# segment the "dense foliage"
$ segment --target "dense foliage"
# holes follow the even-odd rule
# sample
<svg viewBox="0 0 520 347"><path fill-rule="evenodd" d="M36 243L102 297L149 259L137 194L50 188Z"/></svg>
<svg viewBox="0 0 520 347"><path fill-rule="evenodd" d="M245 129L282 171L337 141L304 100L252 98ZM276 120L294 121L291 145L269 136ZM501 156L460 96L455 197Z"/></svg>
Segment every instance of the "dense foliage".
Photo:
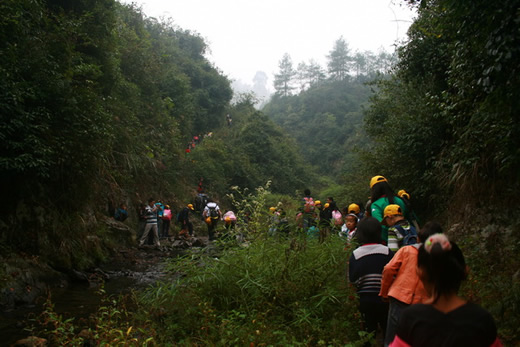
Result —
<svg viewBox="0 0 520 347"><path fill-rule="evenodd" d="M212 194L223 196L233 184L253 188L272 179L275 192L290 193L302 188L308 171L288 138L246 100L230 106L232 94L229 81L205 57L207 46L200 36L169 23L146 17L138 8L121 4L113 0L68 2L31 0L9 1L0 3L0 70L3 77L0 81L1 147L0 153L1 189L9 199L3 199L1 213L1 245L52 258L56 245L60 245L59 266L88 266L80 258L90 258L84 232L105 242L108 236L98 222L100 215L109 215L119 203L126 202L134 221L136 206L151 196L174 202L192 199L199 177L205 177ZM194 135L212 132L216 135L188 156L184 154L186 144ZM236 118L232 129L223 129L226 112Z"/></svg>
<svg viewBox="0 0 520 347"><path fill-rule="evenodd" d="M373 151L377 161L375 167L389 173L399 182L406 182L422 199L436 202L453 193L467 195L468 191L483 197L499 193L510 197L512 182L518 182L520 136L518 122L519 102L518 93L519 87L520 45L518 1L491 3L484 1L440 1L422 1L418 6L419 16L409 30L409 43L399 49L399 61L392 79L379 83L382 91L374 97L367 119L367 130L376 143ZM400 169L395 167L394 162L407 163Z"/></svg>
<svg viewBox="0 0 520 347"><path fill-rule="evenodd" d="M503 340L512 345L518 342L518 314L519 280L518 276L520 237L519 205L516 189L520 180L520 146L519 101L520 81L518 72L520 67L520 4L517 0L499 2L442 0L408 1L418 8L418 17L409 29L409 42L398 50L399 60L391 79L378 82L379 91L373 98L366 116L366 130L375 144L366 154L370 171L391 177L394 185L405 187L415 195L415 205L430 216L440 217L450 235L462 245L470 267L472 279L467 288L470 298L479 302L494 314Z"/></svg>
<svg viewBox="0 0 520 347"><path fill-rule="evenodd" d="M197 34L145 16L138 8L122 5L113 0L5 0L0 3L0 188L4 195L0 215L0 261L15 251L36 261L43 258L57 268L85 268L106 257L107 248L113 248L108 230L99 223L99 215L107 215L110 207L124 200L131 208L151 195L183 203L192 197L197 181L202 177L209 192L222 198L234 185L250 190L269 181L274 193L268 204L286 201L288 215L294 215L294 193L310 186L324 196L334 195L341 203L366 200L368 179L375 174L387 175L393 186L410 190L416 210L441 219L449 235L461 245L472 272L463 293L493 312L502 340L515 344L519 341L520 251L520 212L516 191L520 178L519 73L520 61L520 5L518 1L407 0L419 13L409 32L409 41L397 51L399 59L390 74L387 70L392 55L352 52L341 37L329 53L328 73L313 60L294 69L288 53L281 59L275 95L261 113L255 110L252 96L244 95L232 106L229 82L205 57L207 43ZM248 248L231 247L219 254L196 254L171 264L171 272L184 274L173 283L161 283L144 294L136 317L109 305L103 308L90 337L99 342L118 341L129 344L182 340L188 344L343 344L360 342L353 289L347 285L344 272L347 255L340 239L332 238L321 245L300 235L292 224L292 239L266 238L267 203L254 204L249 197L243 200L257 208L252 215L260 222L240 227L241 232L259 231ZM51 304L43 316L57 345L78 339L76 326L54 314ZM213 133L187 155L183 151L194 134ZM9 277L0 267L1 285ZM233 118L232 126L225 125L226 113ZM365 83L379 77L371 86ZM371 87L376 91L370 101Z"/></svg>
<svg viewBox="0 0 520 347"><path fill-rule="evenodd" d="M247 96L238 101L230 113L233 120L232 126L214 132L212 138L206 138L202 144L194 149L189 155L189 171L198 177L204 177L206 187L215 192L228 192L231 186L237 186L250 189L263 185L268 181L272 182L271 189L277 193L293 194L298 190L303 190L307 181L311 179L313 173L297 151L294 141L269 119L253 107L253 102Z"/></svg>
<svg viewBox="0 0 520 347"><path fill-rule="evenodd" d="M344 244L338 239L333 239L326 244L319 244L317 240L308 241L296 238L282 242L274 238L253 243L247 248L235 249L216 259L210 256L190 256L171 264L171 271L180 272L184 275L175 282L161 283L147 292L143 299L151 317L160 315L155 327L163 341L177 341L181 344L230 345L266 344L271 345L345 345L359 340L359 319L354 289L348 284L345 268L348 253L343 250Z"/></svg>
<svg viewBox="0 0 520 347"><path fill-rule="evenodd" d="M275 95L262 110L279 125L287 136L294 138L301 153L307 162L314 166L322 180L314 180L311 186L320 191L336 183L344 182L343 178L354 174L357 178L361 164L359 151L367 145L367 139L363 129L363 119L362 108L364 103L368 100L370 93L370 88L359 81L339 81L329 80L313 86L297 95L285 97ZM366 199L367 187L364 181L350 182L344 186L356 186L361 189L356 192L348 193L350 199ZM348 194L344 191L336 191L334 196Z"/></svg>

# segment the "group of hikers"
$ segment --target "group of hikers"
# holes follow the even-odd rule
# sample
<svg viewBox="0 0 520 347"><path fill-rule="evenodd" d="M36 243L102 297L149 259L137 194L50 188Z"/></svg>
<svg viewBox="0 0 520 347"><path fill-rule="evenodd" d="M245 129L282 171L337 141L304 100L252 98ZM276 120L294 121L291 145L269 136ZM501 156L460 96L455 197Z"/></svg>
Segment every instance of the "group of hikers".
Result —
<svg viewBox="0 0 520 347"><path fill-rule="evenodd" d="M367 332L376 333L381 332L384 337L384 346L501 346L494 320L488 312L476 304L469 303L457 293L468 272L464 257L459 247L444 234L441 226L435 222L429 222L420 227L410 202L410 195L404 190L395 193L384 176L374 176L370 181L371 196L363 208L360 203L352 203L340 210L332 197L328 197L325 203L312 198L310 190L306 189L296 216L298 228L310 237L316 237L322 242L333 233L344 237L348 249L354 248L348 264L348 279L355 285L359 298L359 309ZM232 210L223 213L218 203L205 194L201 177L195 204L188 203L175 217L181 230L179 236L194 236L193 225L190 221L190 214L197 214L207 224L209 241L218 239L217 228L218 222L223 221L227 230L233 229L237 222L237 216ZM143 245L152 233L152 244L159 246L161 238L168 237L172 213L169 206L150 198L147 205L140 210L143 224L139 245ZM269 207L269 234L289 234L288 218L282 207ZM243 223L248 223L248 216L242 216Z"/></svg>
<svg viewBox="0 0 520 347"><path fill-rule="evenodd" d="M188 143L185 149L185 154L191 153L191 152L196 146L202 142L202 140L208 137L210 137L214 134L211 132L209 132L203 135L199 134L200 135L194 135L190 141Z"/></svg>
<svg viewBox="0 0 520 347"><path fill-rule="evenodd" d="M364 321L366 331L375 333L380 329L384 337L384 346L400 347L405 346L501 346L494 320L490 313L479 306L468 302L458 294L462 281L466 279L468 271L463 254L459 247L444 234L441 225L432 221L419 228L410 207L408 193L401 191L401 197L395 194L384 176L375 176L370 180L371 196L364 215L358 221L353 237L357 246L353 251L348 264L348 278L356 287L359 298L359 309ZM355 214L353 209L347 215Z"/></svg>

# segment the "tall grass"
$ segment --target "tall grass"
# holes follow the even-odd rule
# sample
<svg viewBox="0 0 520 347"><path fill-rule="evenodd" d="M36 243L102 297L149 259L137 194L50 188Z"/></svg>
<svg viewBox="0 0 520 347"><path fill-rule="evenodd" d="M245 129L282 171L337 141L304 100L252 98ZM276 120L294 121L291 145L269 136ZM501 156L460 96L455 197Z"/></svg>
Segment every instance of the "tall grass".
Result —
<svg viewBox="0 0 520 347"><path fill-rule="evenodd" d="M344 249L344 241L337 237L332 237L322 244L315 240L308 240L299 234L287 239L272 238L260 239L245 247L228 248L218 257L193 253L183 258L170 261L168 270L179 275L176 280L159 283L142 294L141 301L148 317L156 317L154 328L165 342L212 345L245 344L313 344L344 345L357 342L362 343L359 333L360 324L355 291L348 283L346 276L348 253Z"/></svg>

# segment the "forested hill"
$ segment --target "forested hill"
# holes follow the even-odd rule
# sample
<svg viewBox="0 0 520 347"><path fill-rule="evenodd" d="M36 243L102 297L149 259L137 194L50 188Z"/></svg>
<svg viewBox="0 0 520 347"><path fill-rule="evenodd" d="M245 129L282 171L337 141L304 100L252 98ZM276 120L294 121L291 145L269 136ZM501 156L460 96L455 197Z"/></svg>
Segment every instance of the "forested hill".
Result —
<svg viewBox="0 0 520 347"><path fill-rule="evenodd" d="M297 94L299 95L283 96L275 94L271 100L262 110L278 124L283 128L286 133L297 141L300 152L308 162L315 166L318 171L324 171L332 177L341 175L353 167L358 158L355 153L365 146L368 140L363 131L363 120L362 105L367 103L371 92L369 86L359 81L332 81L323 82Z"/></svg>
<svg viewBox="0 0 520 347"><path fill-rule="evenodd" d="M357 183L369 176L362 159L371 146L373 140L366 135L364 127L364 112L368 107L370 98L376 89L374 81L389 78L390 69L397 57L382 50L377 54L370 52L354 52L348 47L348 43L342 36L335 43L327 57L327 66L323 67L313 60L308 63L299 63L295 69L289 54L285 54L279 63L279 71L275 76L275 84L276 92L262 110L267 115L284 130L287 135L295 139L299 152L326 181L317 187L325 190L332 195L351 201L365 201L367 192L366 186Z"/></svg>
<svg viewBox="0 0 520 347"><path fill-rule="evenodd" d="M103 228L99 221L121 203L126 203L135 221L137 206L152 196L172 203L175 209L193 199L199 178L204 177L206 186L215 196L223 196L232 184L253 189L278 176L272 188L282 192L298 190L308 172L291 141L270 121L257 112L246 99L230 106L232 95L229 80L205 58L207 45L198 34L180 28L171 23L149 18L137 8L113 0L79 1L8 0L0 2L0 111L2 119L0 127L0 158L2 202L0 217L2 251L19 250L47 258L63 267L87 267L99 254L86 246L88 237L98 238ZM210 133L214 136L187 155L185 149L195 135ZM233 128L226 130L226 113L234 118Z"/></svg>

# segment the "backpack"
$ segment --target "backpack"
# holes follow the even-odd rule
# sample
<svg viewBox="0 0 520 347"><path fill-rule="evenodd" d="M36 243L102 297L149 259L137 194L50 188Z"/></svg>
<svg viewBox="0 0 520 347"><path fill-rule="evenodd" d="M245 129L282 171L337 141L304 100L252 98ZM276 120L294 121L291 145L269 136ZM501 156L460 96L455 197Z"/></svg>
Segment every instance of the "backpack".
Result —
<svg viewBox="0 0 520 347"><path fill-rule="evenodd" d="M171 211L170 209L165 209L163 212L163 214L162 219L165 220L171 220L172 216Z"/></svg>
<svg viewBox="0 0 520 347"><path fill-rule="evenodd" d="M405 230L401 225L395 225L395 227L403 237L402 244L402 246L411 245L416 244L418 241L418 235L416 230L414 226L410 224L410 228L409 230Z"/></svg>
<svg viewBox="0 0 520 347"><path fill-rule="evenodd" d="M339 210L336 210L332 211L332 217L334 221L334 224L338 226L341 225L345 224L344 223L341 212L337 211Z"/></svg>
<svg viewBox="0 0 520 347"><path fill-rule="evenodd" d="M207 204L208 197L206 194L202 194L197 195L195 203L196 210L198 211L202 211Z"/></svg>
<svg viewBox="0 0 520 347"><path fill-rule="evenodd" d="M304 211L305 213L309 213L313 212L315 208L315 204L312 197L304 197L305 204L304 205Z"/></svg>
<svg viewBox="0 0 520 347"><path fill-rule="evenodd" d="M209 216L213 219L215 219L219 217L219 216L218 212L216 208L218 206L208 206L209 210Z"/></svg>

